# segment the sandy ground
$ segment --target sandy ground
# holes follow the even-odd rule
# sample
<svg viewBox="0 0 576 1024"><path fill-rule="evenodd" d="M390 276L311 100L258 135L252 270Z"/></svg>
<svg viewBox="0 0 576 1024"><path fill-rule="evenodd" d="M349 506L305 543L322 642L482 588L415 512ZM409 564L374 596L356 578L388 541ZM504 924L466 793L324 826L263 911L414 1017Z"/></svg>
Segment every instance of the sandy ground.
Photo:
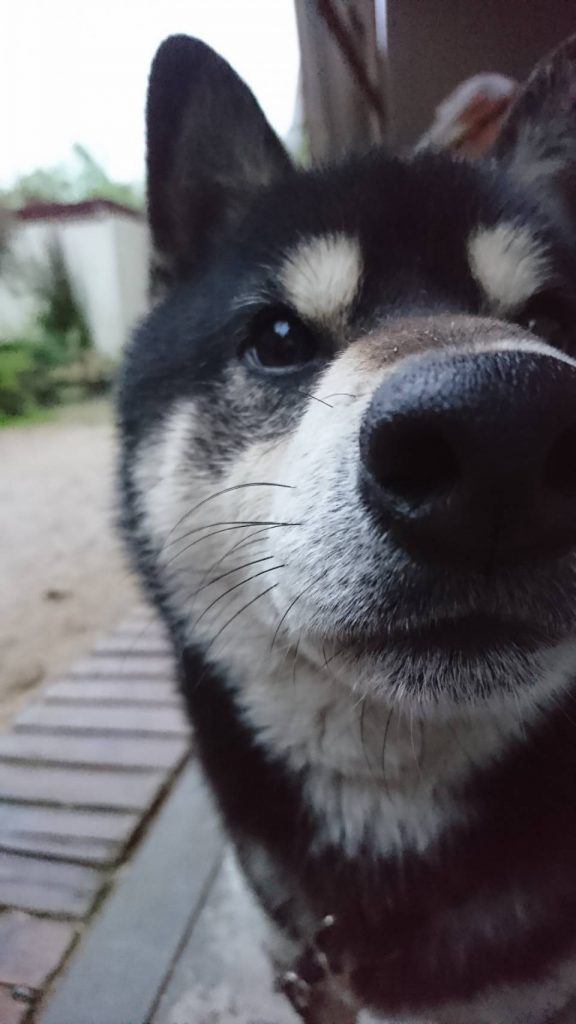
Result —
<svg viewBox="0 0 576 1024"><path fill-rule="evenodd" d="M46 674L56 675L89 646L96 635L122 618L139 599L113 526L114 441L111 409L107 402L100 401L61 410L53 422L0 430L0 728L29 698Z"/></svg>

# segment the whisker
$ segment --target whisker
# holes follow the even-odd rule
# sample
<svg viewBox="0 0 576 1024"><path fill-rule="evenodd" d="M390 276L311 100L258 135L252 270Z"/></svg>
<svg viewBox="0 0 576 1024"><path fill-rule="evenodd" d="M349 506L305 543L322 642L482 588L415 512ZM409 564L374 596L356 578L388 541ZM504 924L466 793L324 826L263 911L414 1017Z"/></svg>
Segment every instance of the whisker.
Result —
<svg viewBox="0 0 576 1024"><path fill-rule="evenodd" d="M459 746L462 752L463 752L473 768L477 768L481 767L475 758L471 754L458 734L452 721L448 717L446 724L457 746Z"/></svg>
<svg viewBox="0 0 576 1024"><path fill-rule="evenodd" d="M244 579L231 587L212 601L202 612L198 618L193 622L196 627L199 623L210 610L223 599L231 593L253 580L265 574L286 567L282 564L264 569L255 574Z"/></svg>
<svg viewBox="0 0 576 1024"><path fill-rule="evenodd" d="M344 648L342 647L335 651L329 658L324 660L324 668L326 668L338 657L342 654Z"/></svg>
<svg viewBox="0 0 576 1024"><path fill-rule="evenodd" d="M207 540L214 536L224 533L239 529L246 529L253 525L261 525L254 523L241 523L239 524L229 525L197 539L191 542L164 563L169 566L173 561L179 558L194 546ZM282 524L269 524L266 529L273 529L285 525L299 525L297 524Z"/></svg>
<svg viewBox="0 0 576 1024"><path fill-rule="evenodd" d="M361 745L364 758L369 771L374 780L375 776L372 763L368 754L365 741L365 716L367 704L367 698L365 694L361 699L361 707L359 719L359 729Z"/></svg>
<svg viewBox="0 0 576 1024"><path fill-rule="evenodd" d="M302 394L306 397L315 400L331 409L335 408L331 404L324 400L314 395L299 388L298 390L300 394Z"/></svg>
<svg viewBox="0 0 576 1024"><path fill-rule="evenodd" d="M272 554L268 556L264 556L258 559L247 562L233 568L222 574L203 583L194 593L191 597L195 597L208 587L218 582L232 574L253 565L261 563L274 557Z"/></svg>
<svg viewBox="0 0 576 1024"><path fill-rule="evenodd" d="M297 642L295 646L294 652L294 656L292 672L292 681L293 689L297 688L296 687L296 673L298 657L299 648L302 634L302 630L301 630L298 637Z"/></svg>
<svg viewBox="0 0 576 1024"><path fill-rule="evenodd" d="M391 795L387 777L386 766L386 749L389 732L394 712L397 708L392 703L385 727L381 751L381 766L383 783L387 796L390 797Z"/></svg>
<svg viewBox="0 0 576 1024"><path fill-rule="evenodd" d="M243 606L225 623L213 638L205 651L205 655L207 655L214 644L220 637L226 628L233 622L246 610L259 600L265 596L278 586L278 584L273 584L253 598Z"/></svg>
<svg viewBox="0 0 576 1024"><path fill-rule="evenodd" d="M188 518L196 512L199 508L225 494L241 489L252 487L275 487L292 489L293 485L271 482L250 482L231 486L220 490L199 502L180 517L167 535L166 543L177 528Z"/></svg>
<svg viewBox="0 0 576 1024"><path fill-rule="evenodd" d="M360 395L351 393L332 393L324 397L326 398L345 397L354 398L365 397L366 393Z"/></svg>
<svg viewBox="0 0 576 1024"><path fill-rule="evenodd" d="M344 723L342 729L337 733L333 735L334 740L339 740L341 736L353 729L357 723L354 714L357 708L360 708L365 698L365 695L361 695L351 706L346 704L342 711L342 716L344 719Z"/></svg>
<svg viewBox="0 0 576 1024"><path fill-rule="evenodd" d="M266 538L263 536L258 536L268 532L268 528L264 528L256 531L247 538L242 538L238 541L206 569L204 575L205 577L230 556L235 551L243 547L247 547L259 543L265 542Z"/></svg>
<svg viewBox="0 0 576 1024"><path fill-rule="evenodd" d="M312 580L297 596L289 605L283 614L274 632L271 644L270 651L272 651L281 628L288 615L297 603L312 587L318 583L321 578L327 574L328 570L326 568L320 576Z"/></svg>
<svg viewBox="0 0 576 1024"><path fill-rule="evenodd" d="M182 534L178 537L172 539L169 544L164 544L164 549L182 541L189 537L208 529L215 527L235 525L240 526L291 526L302 525L299 523L253 520L228 520L226 521L220 521L208 524L202 524L191 529Z"/></svg>
<svg viewBox="0 0 576 1024"><path fill-rule="evenodd" d="M420 782L422 781L422 774L420 760L420 751L417 755L414 734L414 709L411 705L410 709L409 718L410 740L412 755L418 771ZM421 752L421 745L420 750Z"/></svg>

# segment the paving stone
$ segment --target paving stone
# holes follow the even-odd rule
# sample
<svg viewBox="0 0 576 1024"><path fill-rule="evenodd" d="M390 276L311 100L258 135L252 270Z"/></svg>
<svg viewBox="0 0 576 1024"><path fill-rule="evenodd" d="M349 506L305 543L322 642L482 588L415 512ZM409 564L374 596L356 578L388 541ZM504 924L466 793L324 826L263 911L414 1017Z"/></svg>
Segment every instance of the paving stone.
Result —
<svg viewBox="0 0 576 1024"><path fill-rule="evenodd" d="M31 1002L14 1000L11 985L39 997L74 941L77 926L71 922L86 919L145 814L168 783L171 774L189 753L191 734L174 682L175 667L166 630L144 605L97 642L95 649L46 690L44 700L23 710L10 733L0 734L0 1024L30 1024ZM190 914L191 908L175 897L176 933ZM170 927L164 911L163 881L155 930ZM160 841L169 863L174 832ZM181 838L176 859L182 858L189 847ZM36 915L53 915L61 920L51 920ZM164 879L164 862L158 866ZM129 926L134 942L137 933ZM172 947L164 940L169 955Z"/></svg>
<svg viewBox="0 0 576 1024"><path fill-rule="evenodd" d="M80 679L64 680L53 684L44 691L44 699L50 703L81 703L92 702L96 704L154 705L182 707L182 701L172 682L158 682L151 680L105 681Z"/></svg>
<svg viewBox="0 0 576 1024"><path fill-rule="evenodd" d="M141 810L147 807L155 798L165 780L165 773L154 771L131 771L87 769L70 769L54 767L4 764L0 773L0 800L8 801L102 809Z"/></svg>
<svg viewBox="0 0 576 1024"><path fill-rule="evenodd" d="M156 629L153 633L137 629L105 636L93 646L91 653L100 657L114 656L116 657L120 655L126 657L146 655L147 656L161 656L165 657L170 655L170 643L165 634Z"/></svg>
<svg viewBox="0 0 576 1024"><path fill-rule="evenodd" d="M68 764L110 767L173 769L181 760L189 746L185 738L162 736L158 737L142 736L134 737L120 736L81 736L69 733L64 736L60 733L20 732L0 734L0 761L13 761L38 762L48 764Z"/></svg>
<svg viewBox="0 0 576 1024"><path fill-rule="evenodd" d="M223 843L218 817L197 765L193 764L185 769L160 811L157 819L90 927L54 987L37 1024L119 1024L148 1021L173 963L196 916L218 867ZM198 1024L192 1019L186 1024Z"/></svg>
<svg viewBox="0 0 576 1024"><path fill-rule="evenodd" d="M0 837L0 850L10 853L33 855L50 859L54 861L63 861L105 868L114 866L121 858L124 846L104 840L94 840L63 836L50 837L25 834L14 839L10 837Z"/></svg>
<svg viewBox="0 0 576 1024"><path fill-rule="evenodd" d="M158 681L175 678L175 667L173 659L165 654L159 655L135 655L128 656L120 655L107 657L97 656L91 656L81 659L71 666L69 674L75 677L88 675L92 678L124 678L129 677L158 679Z"/></svg>
<svg viewBox="0 0 576 1024"><path fill-rule="evenodd" d="M110 865L117 861L140 820L139 815L119 812L111 813L82 811L39 806L24 806L16 804L0 804L0 850L41 855L58 859L75 860L97 865Z"/></svg>
<svg viewBox="0 0 576 1024"><path fill-rule="evenodd" d="M74 918L81 918L87 915L105 878L102 873L92 868L74 864L54 862L38 858L0 852L0 905L7 907L52 914Z"/></svg>
<svg viewBox="0 0 576 1024"><path fill-rule="evenodd" d="M136 636L149 638L150 637L161 639L169 645L170 641L167 629L159 618L145 620L139 619L134 619L126 620L116 626L101 639L104 643L108 638L123 637L127 637L132 638Z"/></svg>
<svg viewBox="0 0 576 1024"><path fill-rule="evenodd" d="M1 1024L22 1024L30 1010L30 1004L16 1000L12 997L11 990L0 985L0 1020Z"/></svg>
<svg viewBox="0 0 576 1024"><path fill-rule="evenodd" d="M253 1024L302 1024L301 1018L290 1007L282 995L276 991L275 971L263 940L267 933L267 927L262 910L242 875L229 849L227 855L178 954L149 1024L198 1024L198 1002L201 991L237 993L242 1004L244 995L250 995L255 1003L260 999L266 1011L262 1014L241 1015L242 1022ZM331 1016L323 1024L333 1024ZM505 1024L502 1020L489 1024Z"/></svg>
<svg viewBox="0 0 576 1024"><path fill-rule="evenodd" d="M110 708L98 706L82 707L44 703L39 703L26 708L16 719L15 728L19 729L84 733L96 733L111 734L124 733L130 735L162 735L185 736L189 734L189 729L183 712L179 708L133 707L128 708L120 706Z"/></svg>
<svg viewBox="0 0 576 1024"><path fill-rule="evenodd" d="M116 628L123 628L127 626L140 623L145 625L148 624L160 625L161 621L157 612L149 605L144 603L132 608L129 615L125 618L121 620Z"/></svg>
<svg viewBox="0 0 576 1024"><path fill-rule="evenodd" d="M40 990L49 977L56 971L75 938L75 927L68 923L39 919L19 911L7 911L0 914L0 982L6 985L22 985ZM3 1018L0 1012L0 1020L3 1024Z"/></svg>

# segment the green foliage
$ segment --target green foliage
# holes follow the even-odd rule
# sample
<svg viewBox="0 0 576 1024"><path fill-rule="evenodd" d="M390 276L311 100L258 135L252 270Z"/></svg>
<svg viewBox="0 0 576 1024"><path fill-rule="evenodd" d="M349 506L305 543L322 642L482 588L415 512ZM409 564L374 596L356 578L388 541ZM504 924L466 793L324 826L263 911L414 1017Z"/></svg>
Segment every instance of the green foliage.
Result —
<svg viewBox="0 0 576 1024"><path fill-rule="evenodd" d="M111 367L104 366L92 347L88 325L67 271L61 247L55 242L45 265L28 268L29 287L38 295L40 308L33 338L0 343L0 425L23 417L36 417L39 408L56 403L73 389L78 397L107 388L111 377ZM9 190L0 193L0 214L5 207L0 224L0 256L10 224L9 210L33 201L56 202L76 202L97 198L107 198L138 209L143 206L143 189L138 185L114 182L89 152L83 146L75 145L71 161L56 167L38 170L20 177Z"/></svg>
<svg viewBox="0 0 576 1024"><path fill-rule="evenodd" d="M25 345L14 343L2 346L0 350L0 411L7 415L15 415L22 414L26 408L27 398L25 383L25 378L32 368L32 357Z"/></svg>
<svg viewBox="0 0 576 1024"><path fill-rule="evenodd" d="M143 189L137 184L114 182L86 148L77 143L73 148L72 159L66 164L62 164L51 168L39 169L19 177L9 189L0 193L0 202L11 207L18 207L33 201L54 202L75 202L97 198L106 198L139 209L143 207Z"/></svg>
<svg viewBox="0 0 576 1024"><path fill-rule="evenodd" d="M36 291L40 299L41 305L38 322L43 343L52 365L58 365L68 362L90 347L91 341L88 325L82 309L75 295L60 244L55 242L50 248L47 264L37 273Z"/></svg>
<svg viewBox="0 0 576 1024"><path fill-rule="evenodd" d="M34 289L40 301L40 309L33 339L16 339L6 344L0 344L0 424L10 421L15 417L30 417L37 409L57 403L68 384L69 371L74 369L81 388L83 376L88 379L88 391L92 385L93 367L86 374L82 373L82 363L88 364L92 355L90 334L82 309L75 296L60 245L55 241L50 250L46 264L36 268Z"/></svg>
<svg viewBox="0 0 576 1024"><path fill-rule="evenodd" d="M51 405L57 398L57 387L51 376L49 367L43 362L42 346L21 339L0 346L0 423L5 422L14 417L25 415L38 406Z"/></svg>

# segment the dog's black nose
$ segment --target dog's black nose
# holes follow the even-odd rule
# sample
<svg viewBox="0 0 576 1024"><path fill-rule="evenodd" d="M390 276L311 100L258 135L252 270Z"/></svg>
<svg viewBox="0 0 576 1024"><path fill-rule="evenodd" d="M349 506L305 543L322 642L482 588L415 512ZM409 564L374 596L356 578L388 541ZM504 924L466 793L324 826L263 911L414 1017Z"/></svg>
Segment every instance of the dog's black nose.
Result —
<svg viewBox="0 0 576 1024"><path fill-rule="evenodd" d="M371 512L400 545L418 558L477 568L549 557L576 546L576 368L567 360L543 353L513 350L475 353L433 352L407 359L385 379L374 395L361 426L361 492Z"/></svg>

